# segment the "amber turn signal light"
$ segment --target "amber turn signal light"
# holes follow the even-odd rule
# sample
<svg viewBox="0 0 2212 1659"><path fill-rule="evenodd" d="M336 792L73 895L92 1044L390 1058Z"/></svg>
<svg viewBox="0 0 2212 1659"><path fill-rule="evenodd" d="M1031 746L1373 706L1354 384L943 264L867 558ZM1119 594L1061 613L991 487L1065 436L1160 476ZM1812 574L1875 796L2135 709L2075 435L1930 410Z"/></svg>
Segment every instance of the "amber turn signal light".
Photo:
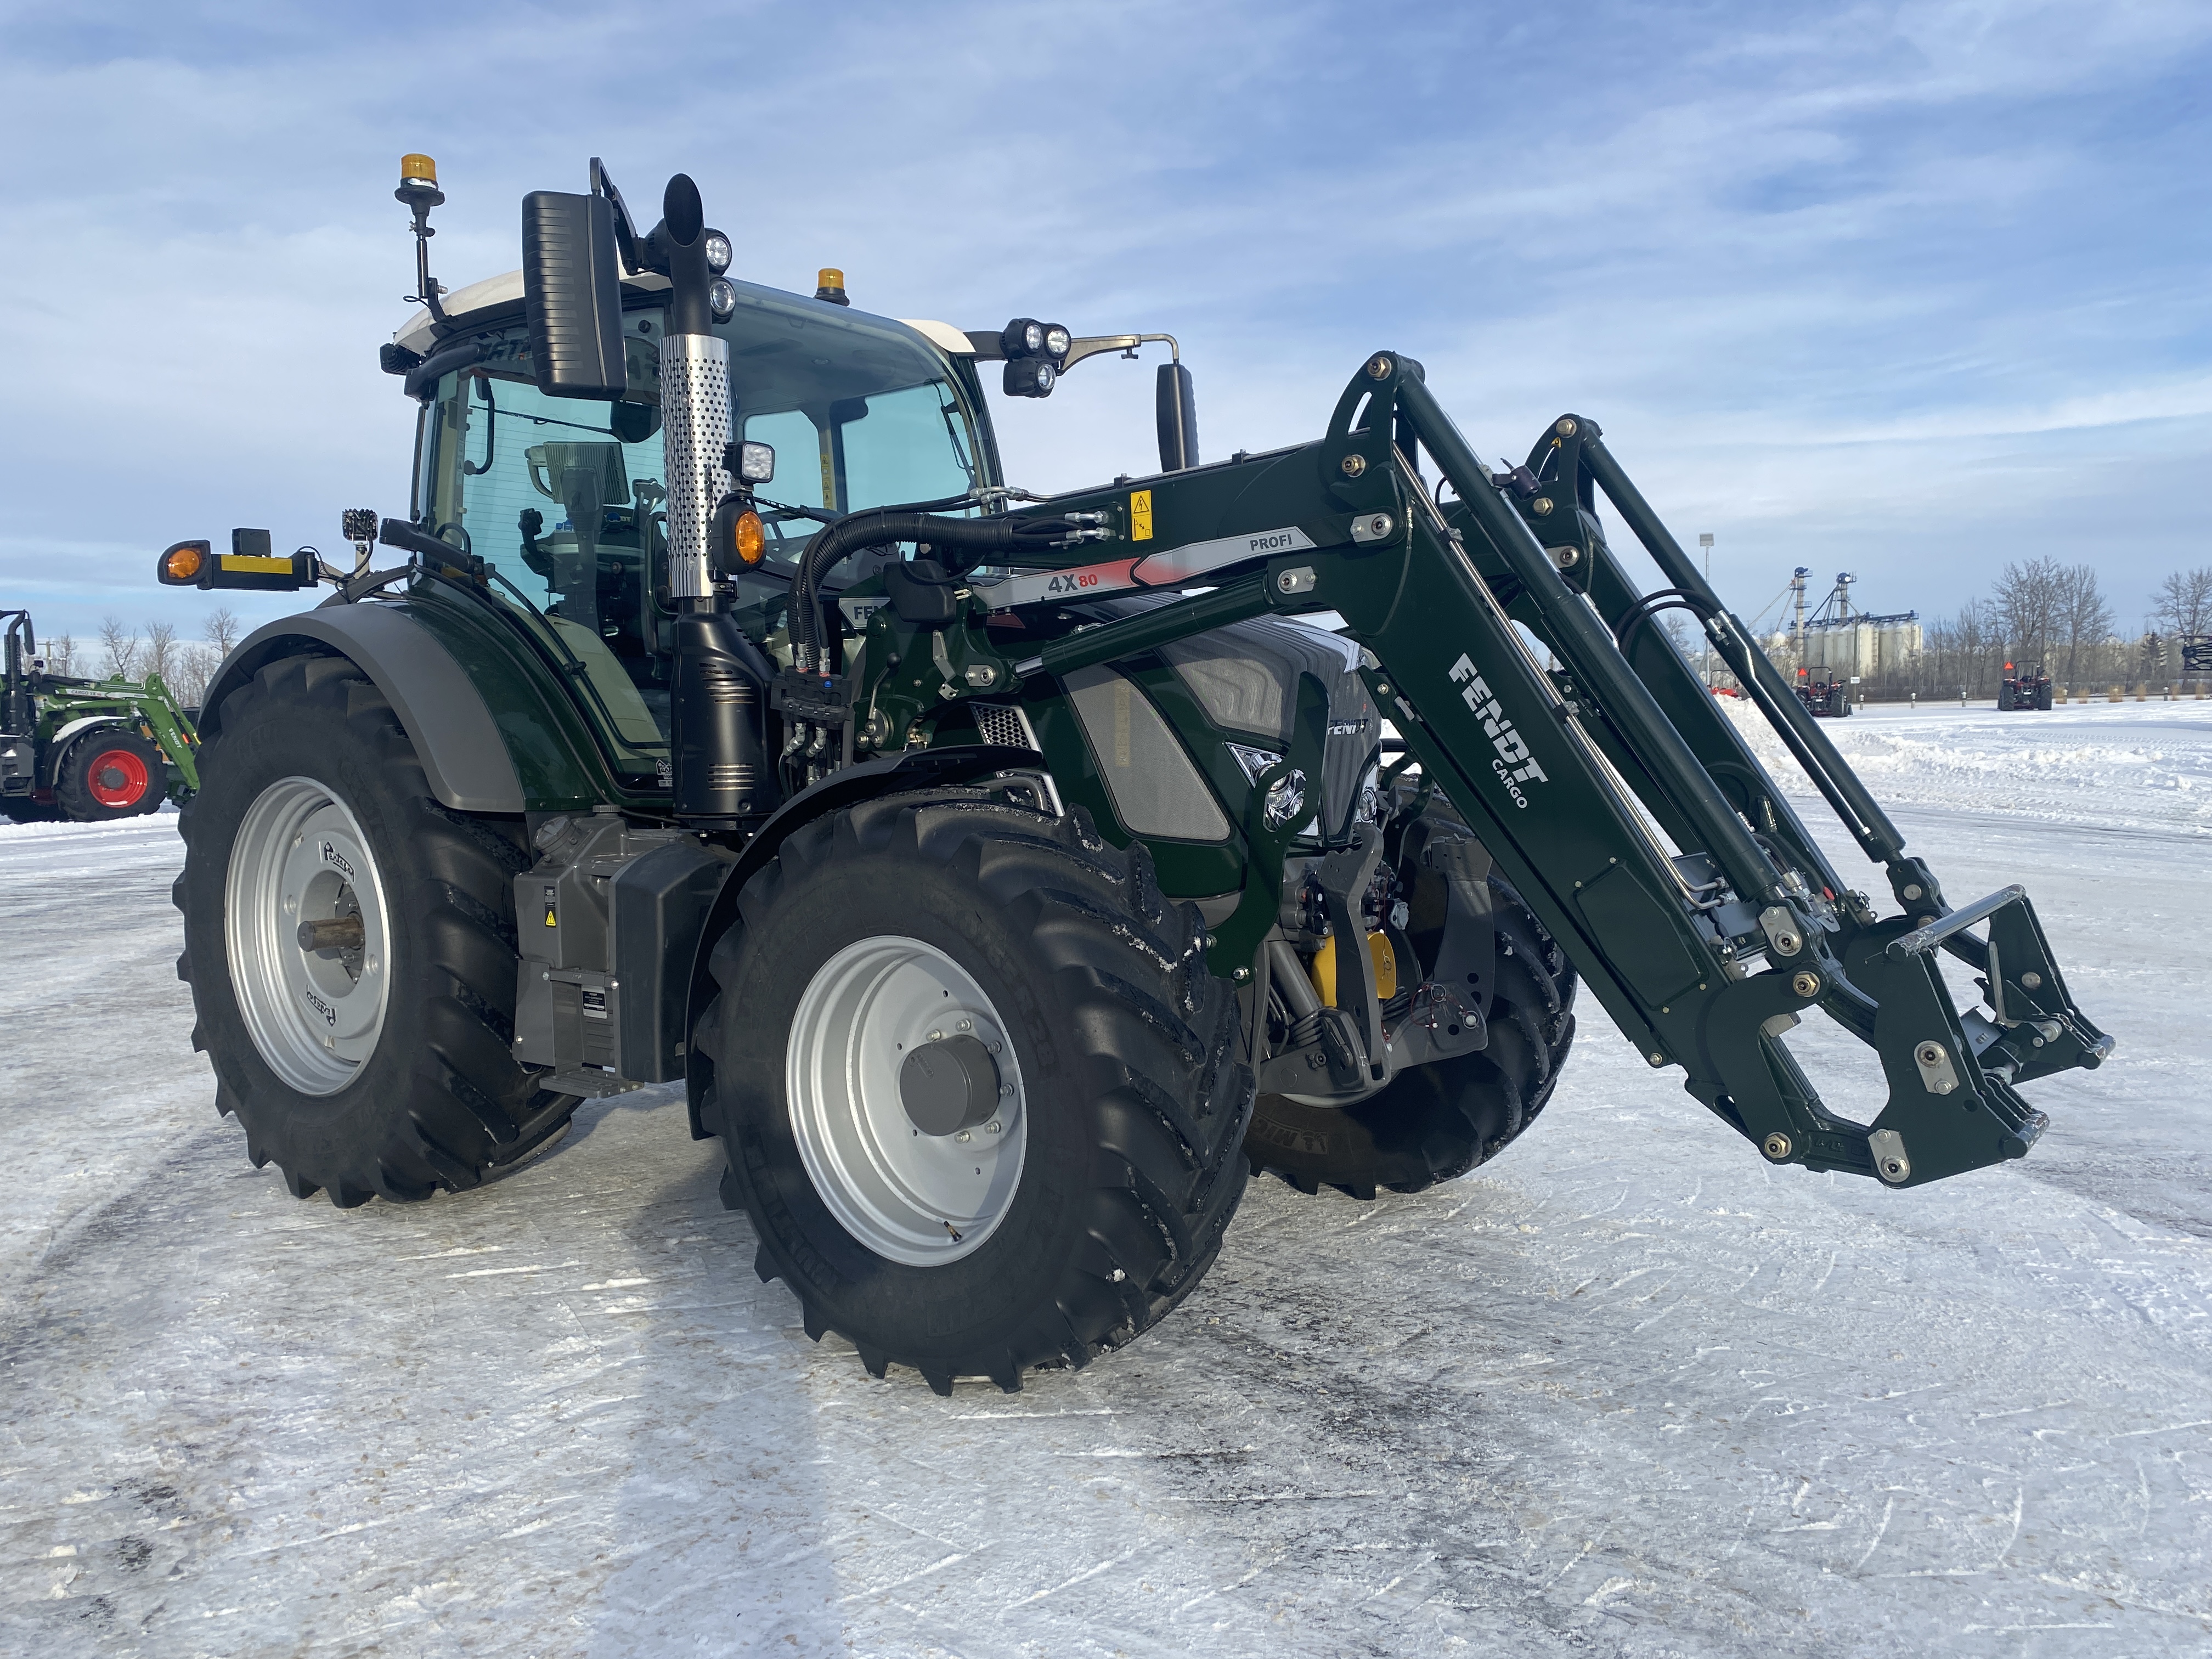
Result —
<svg viewBox="0 0 2212 1659"><path fill-rule="evenodd" d="M732 550L738 563L748 568L757 566L765 556L766 541L763 521L756 512L748 509L736 517L732 536Z"/></svg>
<svg viewBox="0 0 2212 1659"><path fill-rule="evenodd" d="M177 543L166 550L157 562L157 578L161 584L173 586L198 586L202 574L211 555L211 544L204 539Z"/></svg>

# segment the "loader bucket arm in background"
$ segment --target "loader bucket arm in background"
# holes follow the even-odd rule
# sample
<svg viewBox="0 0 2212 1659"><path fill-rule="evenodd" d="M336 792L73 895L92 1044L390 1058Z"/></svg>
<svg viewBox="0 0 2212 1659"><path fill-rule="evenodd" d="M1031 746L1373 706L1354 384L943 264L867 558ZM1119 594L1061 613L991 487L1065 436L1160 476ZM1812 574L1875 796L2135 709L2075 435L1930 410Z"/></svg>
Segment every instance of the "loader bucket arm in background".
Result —
<svg viewBox="0 0 2212 1659"><path fill-rule="evenodd" d="M1054 641L1018 672L1105 661L1258 611L1336 611L1376 661L1369 686L1420 764L1476 832L1649 1064L1683 1066L1689 1091L1777 1162L1854 1172L1908 1186L2024 1154L2046 1123L2013 1085L2061 1068L2097 1066L2112 1045L2073 1005L2024 890L2014 886L1957 912L1846 763L1691 564L1583 419L1563 416L1514 490L1495 483L1407 358L1387 351L1370 358L1344 392L1322 441L1232 469L1206 469L1148 480L1157 541L1136 563L1170 568L1181 547L1278 546L1295 525L1294 551L1205 569L1214 591ZM1885 866L1905 914L1884 919L1846 886L1751 750L1663 635L1639 617L1670 601L1689 608L1868 855ZM1891 1093L1871 1126L1831 1114L1778 1036L1814 1006L1876 1049ZM1639 596L1602 541L1594 490L1602 489L1675 585L1662 595ZM1933 957L1942 947L1983 969L1990 1012L1955 1007ZM1458 498L1439 508L1415 465L1425 451ZM1242 910L1218 930L1232 949L1247 949ZM1107 492L1080 492L1032 510L1058 512Z"/></svg>

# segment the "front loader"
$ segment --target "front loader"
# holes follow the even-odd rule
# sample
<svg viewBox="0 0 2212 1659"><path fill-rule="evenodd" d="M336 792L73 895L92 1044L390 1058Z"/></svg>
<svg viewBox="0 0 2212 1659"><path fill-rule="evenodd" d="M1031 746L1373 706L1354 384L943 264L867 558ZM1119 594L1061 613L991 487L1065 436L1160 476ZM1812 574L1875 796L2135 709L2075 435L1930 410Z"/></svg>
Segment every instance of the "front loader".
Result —
<svg viewBox="0 0 2212 1659"><path fill-rule="evenodd" d="M53 672L39 653L36 633L28 611L0 611L4 628L4 660L0 660L0 815L21 823L54 819L93 823L152 813L168 800L186 801L198 787L197 734L191 720L158 673L137 681L119 675L95 680Z"/></svg>
<svg viewBox="0 0 2212 1659"><path fill-rule="evenodd" d="M1159 1322L1209 1267L1252 1170L1366 1198L1462 1175L1522 1133L1554 1095L1585 984L1622 1034L1771 1161L1909 1187L2024 1155L2046 1124L2018 1085L2106 1057L2112 1043L2077 1011L2022 888L1954 906L1579 413L1553 422L1520 466L1486 468L1405 355L1380 350L1357 368L1316 441L1201 465L1188 370L1162 367L1159 472L1041 500L1002 481L977 366L999 362L1010 394L1041 398L1073 363L1167 337L1081 336L1028 319L978 331L866 317L829 270L811 300L738 283L687 178L645 231L595 161L590 192L526 200L523 272L447 296L419 264L424 307L384 355L421 410L414 501L405 520L349 512L350 570L299 556L334 599L246 640L210 689L204 790L185 813L184 959L222 1104L298 1196L404 1200L472 1187L552 1144L581 1100L682 1079L693 1133L724 1143L723 1197L751 1218L760 1273L790 1284L810 1334L843 1334L873 1373L908 1364L935 1386L1086 1361ZM1655 618L1686 609L1887 884L1881 903L1840 874ZM1889 1097L1871 1123L1831 1111L1782 1039L1816 1009L1875 1049ZM1605 541L1602 495L1670 584L1640 592ZM223 585L231 566L198 541L163 555L163 577ZM410 156L400 189L422 242L435 174ZM1947 955L1979 975L1980 1006L1960 1008L1940 969Z"/></svg>

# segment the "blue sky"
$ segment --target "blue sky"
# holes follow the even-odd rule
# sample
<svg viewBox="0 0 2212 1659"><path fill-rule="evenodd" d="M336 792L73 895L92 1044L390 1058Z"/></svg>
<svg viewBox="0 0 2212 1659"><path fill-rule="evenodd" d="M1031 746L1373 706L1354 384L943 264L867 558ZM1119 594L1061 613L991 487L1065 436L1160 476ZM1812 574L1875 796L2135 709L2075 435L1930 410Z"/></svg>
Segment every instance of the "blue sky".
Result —
<svg viewBox="0 0 2212 1659"><path fill-rule="evenodd" d="M514 266L520 195L581 185L593 154L644 204L678 168L693 173L748 278L810 291L817 264L840 264L866 308L982 328L1017 313L1177 334L1196 375L1207 455L1314 437L1349 374L1378 345L1411 352L1480 449L1518 456L1560 410L1589 414L1682 538L1711 530L1723 596L1751 617L1798 565L1856 571L1868 607L1948 612L2010 559L2048 553L2097 564L2124 624L2136 626L2165 572L2212 562L2197 494L2212 473L2212 8L2198 3L1900 4L1077 4L320 7L169 4L0 7L0 130L8 148L4 525L0 523L0 605L31 604L47 633L165 614L191 635L213 599L154 587L151 556L170 540L249 523L331 547L343 506L404 511L413 410L374 362L412 283L404 212L389 197L402 150L434 154L446 186L434 268L450 287ZM1052 489L1151 467L1151 372L1107 358L1081 368L1048 403L997 406L1014 479Z"/></svg>

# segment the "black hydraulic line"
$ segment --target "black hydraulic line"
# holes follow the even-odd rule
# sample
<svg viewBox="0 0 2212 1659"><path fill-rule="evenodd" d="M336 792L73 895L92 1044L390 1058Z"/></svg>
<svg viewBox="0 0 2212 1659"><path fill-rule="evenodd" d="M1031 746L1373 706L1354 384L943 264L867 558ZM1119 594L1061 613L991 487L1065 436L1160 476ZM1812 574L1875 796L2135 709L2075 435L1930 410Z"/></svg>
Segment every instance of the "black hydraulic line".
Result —
<svg viewBox="0 0 2212 1659"><path fill-rule="evenodd" d="M1721 602L1593 429L1585 437L1580 452L1596 482L1662 570L1684 592L1702 600L1726 622L1717 642L1740 680L1768 693L1760 702L1772 723L1870 858L1887 865L1903 857L1904 839L1789 686Z"/></svg>
<svg viewBox="0 0 2212 1659"><path fill-rule="evenodd" d="M1551 628L1553 647L1616 722L1641 761L1726 871L1740 896L1787 902L1779 873L1621 653L1617 642L1593 610L1567 586L1522 518L1486 483L1479 459L1424 381L1402 374L1398 380L1399 405L1411 416L1425 447Z"/></svg>
<svg viewBox="0 0 2212 1659"><path fill-rule="evenodd" d="M819 582L838 562L865 547L909 541L978 553L1010 551L1026 544L1034 546L1042 538L1065 539L1072 529L1064 520L1006 516L976 519L936 516L926 512L878 508L848 514L811 537L799 560L791 614L793 645L819 655Z"/></svg>

